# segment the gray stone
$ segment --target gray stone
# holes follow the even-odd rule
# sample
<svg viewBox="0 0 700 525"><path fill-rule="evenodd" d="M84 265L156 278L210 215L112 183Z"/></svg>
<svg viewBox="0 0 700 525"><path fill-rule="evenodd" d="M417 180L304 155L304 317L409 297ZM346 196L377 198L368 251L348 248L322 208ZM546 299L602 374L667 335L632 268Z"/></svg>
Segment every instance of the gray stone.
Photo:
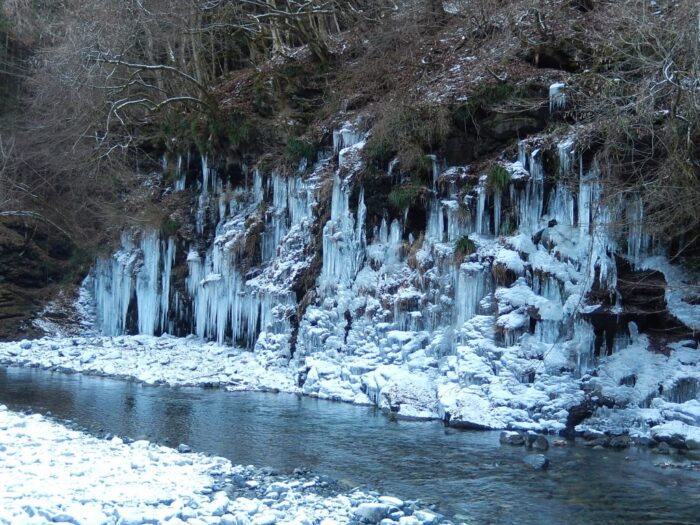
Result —
<svg viewBox="0 0 700 525"><path fill-rule="evenodd" d="M390 505L393 505L394 507L401 508L404 506L404 502L400 499L395 497L389 496L380 496L379 499L380 502L383 503Z"/></svg>
<svg viewBox="0 0 700 525"><path fill-rule="evenodd" d="M361 503L355 510L356 517L366 523L377 524L390 515L392 509L392 505L376 502L374 503Z"/></svg>
<svg viewBox="0 0 700 525"><path fill-rule="evenodd" d="M506 444L514 446L521 446L525 444L525 440L523 435L518 432L510 431L502 431L499 440L501 444Z"/></svg>
<svg viewBox="0 0 700 525"><path fill-rule="evenodd" d="M549 449L549 442L548 440L545 436L541 435L537 435L537 436L533 443L532 444L532 448L536 450L538 450L545 451Z"/></svg>
<svg viewBox="0 0 700 525"><path fill-rule="evenodd" d="M601 438L599 438L587 441L584 444L584 446L593 448L598 447L608 447L609 445L609 439L605 437Z"/></svg>
<svg viewBox="0 0 700 525"><path fill-rule="evenodd" d="M183 453L190 453L192 452L192 448L189 445L185 444L179 444L177 448L178 452Z"/></svg>
<svg viewBox="0 0 700 525"><path fill-rule="evenodd" d="M549 466L549 459L541 454L532 454L526 456L523 461L530 467L535 470L546 470Z"/></svg>
<svg viewBox="0 0 700 525"><path fill-rule="evenodd" d="M685 443L687 448L690 450L696 450L700 449L700 441L692 438L688 438Z"/></svg>
<svg viewBox="0 0 700 525"><path fill-rule="evenodd" d="M661 442L657 447L653 449L654 452L660 454L670 454L671 450L671 446L667 443L663 442Z"/></svg>
<svg viewBox="0 0 700 525"><path fill-rule="evenodd" d="M631 440L629 436L624 435L622 436L616 436L610 439L609 446L615 449L623 449L628 448L631 444Z"/></svg>
<svg viewBox="0 0 700 525"><path fill-rule="evenodd" d="M441 515L425 510L418 510L412 515L416 518L424 525L433 525L439 523L441 519Z"/></svg>

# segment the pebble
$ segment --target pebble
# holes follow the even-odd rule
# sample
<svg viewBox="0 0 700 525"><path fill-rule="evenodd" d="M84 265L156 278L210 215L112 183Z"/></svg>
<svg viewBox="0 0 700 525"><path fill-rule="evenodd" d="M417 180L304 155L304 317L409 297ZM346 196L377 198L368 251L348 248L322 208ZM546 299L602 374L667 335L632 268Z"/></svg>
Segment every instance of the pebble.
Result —
<svg viewBox="0 0 700 525"><path fill-rule="evenodd" d="M0 479L13 480L0 493L1 516L15 516L9 523L26 523L27 517L35 516L32 522L50 522L80 525L115 521L121 525L166 523L172 525L274 525L280 521L297 525L325 524L336 525L353 522L353 518L366 523L417 525L422 521L406 517L401 509L405 503L399 498L354 490L351 495L333 493L333 484L305 474L289 478L251 467L233 466L225 459L200 455L183 443L177 450L141 440L134 442L117 437L99 439L80 432L69 431L66 427L40 416L13 413L0 404L0 451L4 451L5 461L0 463ZM237 497L229 493L235 484L247 495ZM49 483L45 480L68 476L71 482ZM425 510L423 523L430 524L434 513Z"/></svg>

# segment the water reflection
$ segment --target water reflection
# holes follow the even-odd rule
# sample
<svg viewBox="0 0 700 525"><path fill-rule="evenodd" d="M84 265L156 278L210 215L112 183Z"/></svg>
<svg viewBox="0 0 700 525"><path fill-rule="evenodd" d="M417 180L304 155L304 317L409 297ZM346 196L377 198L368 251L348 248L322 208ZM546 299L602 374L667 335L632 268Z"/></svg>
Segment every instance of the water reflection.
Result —
<svg viewBox="0 0 700 525"><path fill-rule="evenodd" d="M534 473L522 464L525 449L498 445L498 433L454 432L437 423L392 421L371 408L326 402L297 396L151 387L124 381L48 372L35 369L0 368L0 401L15 409L34 408L73 421L92 429L174 445L185 441L197 450L230 458L234 463L267 465L284 472L304 466L326 474L408 498L420 498L435 501L444 512L469 515L475 524L534 524L695 523L700 515L700 473L659 467L653 465L664 460L643 450L593 451L582 448L551 449L548 454L553 465L547 473Z"/></svg>

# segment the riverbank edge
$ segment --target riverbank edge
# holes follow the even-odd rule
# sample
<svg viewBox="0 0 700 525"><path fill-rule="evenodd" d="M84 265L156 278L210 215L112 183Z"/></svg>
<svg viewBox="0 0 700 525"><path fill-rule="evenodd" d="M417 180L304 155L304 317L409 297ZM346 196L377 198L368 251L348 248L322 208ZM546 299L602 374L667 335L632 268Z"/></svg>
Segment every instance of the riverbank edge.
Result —
<svg viewBox="0 0 700 525"><path fill-rule="evenodd" d="M376 523L386 518L402 525L442 524L451 525L451 521L417 501L408 501L359 488L344 488L335 480L300 469L289 475L282 475L267 467L235 465L225 458L195 452L182 443L177 449L145 440L135 440L108 435L100 437L78 426L51 416L12 410L0 403L0 425L4 431L0 441L0 456L6 456L0 464L0 478L11 475L21 487L9 486L0 498L3 503L0 523L16 523L17 514L9 520L2 514L25 513L31 518L77 523L161 523L160 516L168 523L200 523L195 520L204 517L218 518L222 524L267 523L277 513L276 522L309 525L313 522L300 516L309 512L313 518L318 518L320 504L329 512L321 523L332 524L357 522ZM43 480L61 475L83 479L87 483L101 484L102 499L91 499L69 484L59 484L43 491L26 482L32 479L32 469L39 471ZM92 455L102 456L115 473L95 479L100 463ZM146 484L142 499L124 499L131 483L137 489ZM179 490L185 479L189 484L182 493L162 496L174 487ZM120 474L135 471L135 478L121 479ZM120 489L110 493L110 481ZM333 511L345 513L339 522ZM280 513L286 511L292 518L280 517ZM157 498L151 497L154 491L161 495ZM71 458L62 464L63 457ZM63 485L67 492L60 493Z"/></svg>

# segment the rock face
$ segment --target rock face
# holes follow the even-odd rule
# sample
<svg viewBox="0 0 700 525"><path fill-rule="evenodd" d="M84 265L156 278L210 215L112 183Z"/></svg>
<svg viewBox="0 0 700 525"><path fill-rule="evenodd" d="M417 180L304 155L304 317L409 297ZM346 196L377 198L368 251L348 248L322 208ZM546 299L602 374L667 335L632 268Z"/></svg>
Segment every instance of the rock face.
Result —
<svg viewBox="0 0 700 525"><path fill-rule="evenodd" d="M0 218L0 340L13 340L41 335L42 331L31 323L49 299L57 293L59 284L63 281L69 265L68 261L71 255L70 242L61 234L52 231L44 225L16 218Z"/></svg>
<svg viewBox="0 0 700 525"><path fill-rule="evenodd" d="M366 135L357 123L347 123L333 133L333 144L312 166L305 162L289 177L256 169L232 179L213 159L192 157L192 165L173 191L192 191L191 239L179 240L152 231L125 233L120 250L97 263L87 291L93 294L98 329L107 337L126 333L190 335L255 351L250 370L283 370L285 389L290 378L303 394L376 406L397 417L441 419L457 428L529 430L575 434L585 421L613 435L629 429L644 435L652 425L676 419L700 425L684 404L698 397L700 376L685 342L669 344L665 353L651 353L653 338L633 321L634 292L623 290L631 305L617 302L621 257L635 271L647 271L671 284L662 298L656 285L649 293L672 314L691 324L700 308L672 291L682 287L684 277L660 255L640 228L611 229L610 222L639 218L639 203L633 200L597 211L602 182L600 167L579 153L575 135L552 144L551 137L535 136L519 142L517 154L508 151L488 169L466 166L443 166L438 156L425 157L432 165L419 199L397 193L388 175L376 175L391 186L393 194L372 190L380 184L366 180ZM98 351L89 367L110 369ZM170 374L166 363L142 375ZM524 123L503 121L504 133L510 133ZM556 84L552 105L566 104ZM226 382L239 373L215 373ZM193 362L191 366L211 368L209 363ZM402 170L395 162L385 170Z"/></svg>

